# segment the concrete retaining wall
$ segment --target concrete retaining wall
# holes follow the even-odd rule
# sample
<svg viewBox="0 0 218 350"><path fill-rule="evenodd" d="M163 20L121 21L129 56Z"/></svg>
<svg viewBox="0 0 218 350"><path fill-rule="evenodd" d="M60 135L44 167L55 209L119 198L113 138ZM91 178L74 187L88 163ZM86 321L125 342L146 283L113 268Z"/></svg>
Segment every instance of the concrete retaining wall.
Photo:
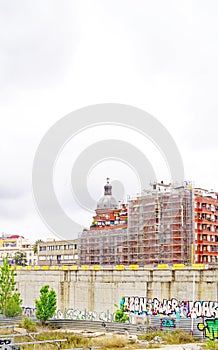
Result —
<svg viewBox="0 0 218 350"><path fill-rule="evenodd" d="M193 289L194 291L194 299L199 300L218 301L218 269L210 269L196 270L187 268L179 270L172 270L168 269L164 270L153 269L124 270L102 269L98 271L92 270L63 271L23 270L17 271L17 278L18 286L24 306L35 308L34 300L39 297L39 290L43 285L48 284L56 290L58 299L58 309L62 310L72 308L100 312L107 310L113 313L115 309L114 304L118 304L122 296L143 296L149 298L168 299L175 298L179 300L193 300Z"/></svg>

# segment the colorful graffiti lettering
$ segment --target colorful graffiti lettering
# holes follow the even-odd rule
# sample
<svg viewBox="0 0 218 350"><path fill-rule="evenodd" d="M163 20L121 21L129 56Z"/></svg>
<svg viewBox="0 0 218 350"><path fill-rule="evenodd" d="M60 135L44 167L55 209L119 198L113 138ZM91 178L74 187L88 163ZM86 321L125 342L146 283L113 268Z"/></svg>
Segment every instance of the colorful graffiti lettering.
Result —
<svg viewBox="0 0 218 350"><path fill-rule="evenodd" d="M176 327L175 320L173 319L161 319L161 321L160 328L164 328L162 327L167 328L167 327L170 328L174 328Z"/></svg>
<svg viewBox="0 0 218 350"><path fill-rule="evenodd" d="M198 324L198 328L199 330L204 332L205 337L210 338L208 339L213 340L218 339L218 319L209 319L205 320L205 323L200 323Z"/></svg>
<svg viewBox="0 0 218 350"><path fill-rule="evenodd" d="M200 317L213 318L218 318L218 302L210 301L194 301L196 302L188 301L179 301L175 298L169 299L164 299L161 301L156 298L152 299L148 299L145 297L122 297L120 304L120 308L121 310L140 315L144 314L152 316L175 316L178 321L181 318L193 317L194 318Z"/></svg>

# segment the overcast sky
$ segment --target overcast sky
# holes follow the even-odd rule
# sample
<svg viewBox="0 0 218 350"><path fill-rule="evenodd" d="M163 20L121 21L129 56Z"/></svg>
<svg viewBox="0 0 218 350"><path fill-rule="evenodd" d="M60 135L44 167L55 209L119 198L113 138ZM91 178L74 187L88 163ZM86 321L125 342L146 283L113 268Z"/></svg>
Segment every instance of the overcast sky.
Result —
<svg viewBox="0 0 218 350"><path fill-rule="evenodd" d="M42 220L35 207L32 190L32 168L34 156L41 139L54 123L67 114L79 108L98 103L119 103L128 104L145 110L159 120L169 132L176 142L183 159L186 180L194 181L195 185L218 191L218 178L217 155L218 146L217 131L218 100L217 95L218 73L218 1L164 0L107 0L78 1L56 0L0 0L0 117L1 122L0 155L0 216L1 232L12 234L21 234L33 241L38 238L45 239L53 234ZM149 157L153 156L157 179L167 179L166 170L162 167L160 158L151 145L140 147L140 138L114 126L106 132L101 129L82 133L66 147L56 166L55 180L57 196L64 210L77 222L88 227L92 219L92 213L76 205L68 182L74 161L81 151L96 141L110 137L131 141L133 145L140 148ZM139 190L136 173L125 164L114 161L107 161L94 165L87 177L87 186L92 197L96 200L102 195L106 176L123 183L121 195L133 194ZM76 231L71 236L76 237Z"/></svg>

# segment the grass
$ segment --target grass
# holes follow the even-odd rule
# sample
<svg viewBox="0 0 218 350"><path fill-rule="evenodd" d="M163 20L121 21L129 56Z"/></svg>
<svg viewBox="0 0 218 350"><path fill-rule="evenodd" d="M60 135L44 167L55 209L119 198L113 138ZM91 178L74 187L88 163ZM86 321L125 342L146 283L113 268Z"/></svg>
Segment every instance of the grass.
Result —
<svg viewBox="0 0 218 350"><path fill-rule="evenodd" d="M0 329L0 336L5 335L10 335L12 332L12 330L10 329Z"/></svg>
<svg viewBox="0 0 218 350"><path fill-rule="evenodd" d="M163 337L163 333L160 331L156 331L154 332L146 332L145 334L141 335L138 336L138 339L141 340L151 341L152 340L157 336L161 337L162 339Z"/></svg>
<svg viewBox="0 0 218 350"><path fill-rule="evenodd" d="M60 332L57 331L53 332L48 331L38 334L40 335L35 336L35 340L37 341L44 340L50 340L67 339L67 341L62 343L61 348L63 349L67 349L77 347L85 347L83 348L90 347L92 344L92 340L81 336L70 333ZM38 344L34 346L35 345L29 345L21 346L21 349L30 350L30 349L39 350L41 349L46 350L53 349L57 349L57 346L53 343L49 343L45 344ZM33 340L26 336L22 337L15 337L15 343L18 342L26 342L31 341Z"/></svg>
<svg viewBox="0 0 218 350"><path fill-rule="evenodd" d="M157 336L161 337L166 343L171 345L172 344L192 343L195 342L194 338L188 333L181 330L173 330L173 331L166 332L168 331L162 332L161 331L155 332L149 332L143 335L140 335L138 338L142 340L152 341L150 340L152 340Z"/></svg>
<svg viewBox="0 0 218 350"><path fill-rule="evenodd" d="M61 349L80 348L88 348L93 346L97 346L101 349L127 349L132 350L145 348L152 349L162 346L162 344L155 343L145 344L130 343L125 335L119 335L114 333L113 335L108 334L97 337L86 337L81 334L76 334L63 330L53 330L48 327L41 328L37 323L25 316L20 323L20 326L24 328L29 332L38 332L39 334L35 336L35 341L44 340L67 339L67 341L61 344ZM163 331L155 330L150 330L144 334L137 336L139 340L151 341L157 336L161 337L165 344L177 344L192 343L196 340L189 334L181 330ZM47 344L29 345L22 346L21 349L30 350L48 350L57 349L56 345L48 342ZM206 350L218 350L217 342L206 340L203 347ZM31 338L26 336L19 336L14 339L15 343L26 342L31 341ZM4 330L4 332L10 330Z"/></svg>
<svg viewBox="0 0 218 350"><path fill-rule="evenodd" d="M218 343L216 341L212 340L207 340L204 345L204 348L207 350L218 350Z"/></svg>
<svg viewBox="0 0 218 350"><path fill-rule="evenodd" d="M95 345L100 346L105 349L105 348L110 349L119 348L123 348L127 345L128 341L127 337L123 335L113 335L111 336L104 336L100 338L95 340Z"/></svg>
<svg viewBox="0 0 218 350"><path fill-rule="evenodd" d="M37 326L36 322L31 319L32 318L27 317L23 317L20 323L19 322L19 327L24 328L28 331L26 332L36 332L37 330Z"/></svg>

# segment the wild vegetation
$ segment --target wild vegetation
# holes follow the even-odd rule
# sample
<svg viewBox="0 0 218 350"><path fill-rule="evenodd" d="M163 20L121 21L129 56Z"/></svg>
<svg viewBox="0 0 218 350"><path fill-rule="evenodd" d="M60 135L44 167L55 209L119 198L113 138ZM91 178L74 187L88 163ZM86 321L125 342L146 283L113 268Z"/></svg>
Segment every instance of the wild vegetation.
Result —
<svg viewBox="0 0 218 350"><path fill-rule="evenodd" d="M35 336L35 340L43 340L66 339L66 342L62 343L61 348L65 349L76 348L83 348L98 347L99 350L108 349L112 350L119 349L128 350L158 348L163 345L159 343L147 343L129 342L127 335L110 334L106 334L96 337L90 333L82 334L76 334L67 330L60 330L54 329L48 326L40 326L40 324L33 321L27 317L24 317L19 326L24 328L29 332L38 332L39 334ZM165 344L174 344L191 343L195 341L190 334L179 330L164 332L149 332L142 335L138 336L138 340L152 341L156 337L161 337ZM46 350L58 348L54 344L51 343L47 344L41 344L33 346L32 344L21 348L22 349L33 349L37 350L41 349ZM216 350L215 343L206 341L202 345L202 349L209 350ZM24 336L15 338L15 342L24 342L30 341L30 337Z"/></svg>
<svg viewBox="0 0 218 350"><path fill-rule="evenodd" d="M152 340L156 337L161 337L163 341L167 343L168 344L174 344L191 343L195 342L195 339L188 333L181 330L175 330L173 331L166 331L164 332L160 331L152 332L148 332L143 335L140 335L137 337L141 340L151 341Z"/></svg>

